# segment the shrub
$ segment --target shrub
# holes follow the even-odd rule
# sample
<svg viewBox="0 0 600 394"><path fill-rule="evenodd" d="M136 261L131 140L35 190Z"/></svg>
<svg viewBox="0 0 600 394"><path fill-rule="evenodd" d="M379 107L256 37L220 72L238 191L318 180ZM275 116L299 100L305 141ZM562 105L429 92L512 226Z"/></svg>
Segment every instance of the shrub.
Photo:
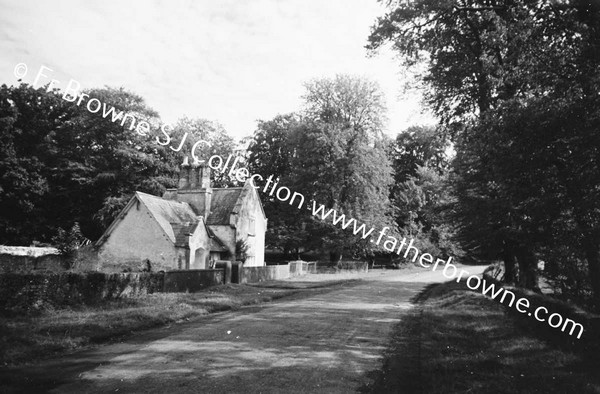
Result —
<svg viewBox="0 0 600 394"><path fill-rule="evenodd" d="M59 228L56 235L52 239L52 241L62 256L66 257L65 262L65 269L71 269L74 263L75 252L81 247L91 243L88 239L83 236L80 229L79 223L75 222L71 229L68 232L62 228Z"/></svg>
<svg viewBox="0 0 600 394"><path fill-rule="evenodd" d="M241 239L240 239L236 241L236 260L244 262L247 259L248 255L247 253L250 248L249 243L248 245L247 240Z"/></svg>

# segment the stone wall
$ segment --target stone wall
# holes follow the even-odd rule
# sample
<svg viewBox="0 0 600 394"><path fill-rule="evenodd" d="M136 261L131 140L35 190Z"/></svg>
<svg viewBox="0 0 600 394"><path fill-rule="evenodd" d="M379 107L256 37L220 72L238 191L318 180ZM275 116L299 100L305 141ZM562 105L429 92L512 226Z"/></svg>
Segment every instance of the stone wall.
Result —
<svg viewBox="0 0 600 394"><path fill-rule="evenodd" d="M102 301L130 297L159 292L195 292L210 286L222 284L224 280L224 270L220 269L212 270L195 270L128 273L105 273L97 272L77 273L73 272L51 273L10 273L0 274L0 312L11 312L20 313L56 307L85 304L95 304Z"/></svg>
<svg viewBox="0 0 600 394"><path fill-rule="evenodd" d="M21 273L40 271L63 272L69 267L69 260L60 255L52 254L37 256L0 254L0 273L18 272Z"/></svg>
<svg viewBox="0 0 600 394"><path fill-rule="evenodd" d="M34 262L36 258L32 256L22 255L0 254L0 273L18 272L22 273L29 272L35 269L35 265Z"/></svg>
<svg viewBox="0 0 600 394"><path fill-rule="evenodd" d="M304 275L310 273L316 273L316 262L306 262L301 260L289 262L290 272L290 276L294 277L295 276L299 276Z"/></svg>
<svg viewBox="0 0 600 394"><path fill-rule="evenodd" d="M55 307L84 304L94 304L101 301L162 291L164 286L164 273L140 273L108 274L97 272L84 273L65 272L61 273L9 273L0 275L0 311L24 312Z"/></svg>
<svg viewBox="0 0 600 394"><path fill-rule="evenodd" d="M368 262L364 261L345 260L332 264L328 262L319 262L315 267L313 272L328 274L332 274L344 272L368 272Z"/></svg>
<svg viewBox="0 0 600 394"><path fill-rule="evenodd" d="M97 253L91 244L78 249L72 257L66 257L57 253L37 254L32 253L26 254L0 253L0 274L5 273L33 273L42 271L60 273L68 270L78 272L96 271L99 269Z"/></svg>
<svg viewBox="0 0 600 394"><path fill-rule="evenodd" d="M290 277L290 268L289 263L285 265L268 266L258 267L246 267L242 268L242 274L240 280L241 283L253 283L271 280L278 280L285 279Z"/></svg>
<svg viewBox="0 0 600 394"><path fill-rule="evenodd" d="M187 270L169 271L165 273L164 284L164 292L193 292L201 290L207 287L225 283L224 282L224 269L208 269L204 270Z"/></svg>

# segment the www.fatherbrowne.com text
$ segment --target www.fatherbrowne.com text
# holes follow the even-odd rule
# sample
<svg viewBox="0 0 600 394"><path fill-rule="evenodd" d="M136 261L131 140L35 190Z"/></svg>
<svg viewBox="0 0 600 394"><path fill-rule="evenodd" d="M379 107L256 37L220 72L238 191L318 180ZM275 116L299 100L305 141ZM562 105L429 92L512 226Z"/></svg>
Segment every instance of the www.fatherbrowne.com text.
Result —
<svg viewBox="0 0 600 394"><path fill-rule="evenodd" d="M583 325L561 315L557 313L549 314L549 310L542 306L529 313L530 301L526 298L516 299L516 295L512 292L501 287L497 288L494 283L490 283L476 275L469 275L469 272L459 268L451 263L452 257L445 260L439 258L435 259L430 253L422 253L414 245L414 239L403 237L401 241L397 238L386 233L391 229L386 226L372 236L375 231L373 227L368 229L364 223L360 224L353 218L346 218L345 214L340 214L334 209L328 209L323 205L312 200L311 212L313 216L321 220L331 219L333 225L339 225L343 229L349 229L355 235L359 235L362 239L366 239L378 246L385 239L382 245L385 250L399 255L403 252L403 258L411 258L414 263L418 260L418 264L425 268L430 268L434 271L443 264L443 275L450 280L456 278L457 283L465 277L467 287L472 290L481 289L482 294L498 300L504 304L508 298L508 307L515 307L517 311L532 317L541 322L546 322L551 328L560 328L563 333L570 328L569 335L576 335L579 340L584 332ZM278 184L272 175L267 178L267 182L262 191L284 202L288 201L290 205L297 204L298 209L305 209L305 199L303 195L283 186L277 188ZM264 180L262 176L255 174L250 177L254 180L258 178Z"/></svg>

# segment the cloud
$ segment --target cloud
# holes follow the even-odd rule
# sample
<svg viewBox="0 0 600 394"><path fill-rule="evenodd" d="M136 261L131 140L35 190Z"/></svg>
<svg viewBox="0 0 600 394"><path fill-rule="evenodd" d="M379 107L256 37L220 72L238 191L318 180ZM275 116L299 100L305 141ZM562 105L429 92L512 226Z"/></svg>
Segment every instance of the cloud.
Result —
<svg viewBox="0 0 600 394"><path fill-rule="evenodd" d="M85 87L122 86L139 94L170 123L182 116L201 117L220 121L236 138L253 133L256 119L269 119L277 114L298 110L303 83L310 78L345 73L365 75L380 82L388 96L392 132L419 110L412 97L408 109L397 97L400 87L397 64L389 55L368 59L364 48L371 24L382 11L378 3L361 0L256 0L240 2L236 0L204 1L112 1L95 2L26 0L18 3L1 0L0 4L5 11L0 18L0 50L4 55L0 62L0 78L5 84L17 83L11 71L16 63L25 62L35 69L42 64L51 67L58 80L76 79Z"/></svg>

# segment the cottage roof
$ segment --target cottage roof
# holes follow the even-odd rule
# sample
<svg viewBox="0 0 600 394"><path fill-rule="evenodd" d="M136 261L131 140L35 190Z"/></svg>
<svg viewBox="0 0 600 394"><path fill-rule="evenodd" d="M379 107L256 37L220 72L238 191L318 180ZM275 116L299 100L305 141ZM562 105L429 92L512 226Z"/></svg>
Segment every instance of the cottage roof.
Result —
<svg viewBox="0 0 600 394"><path fill-rule="evenodd" d="M230 216L234 211L236 204L243 189L242 187L235 187L233 188L217 188L213 189L210 214L207 220L207 225L229 225L230 221Z"/></svg>
<svg viewBox="0 0 600 394"><path fill-rule="evenodd" d="M218 237L214 233L210 227L206 226L206 228L210 238L210 249L211 251L220 252L227 252L228 250L222 240Z"/></svg>
<svg viewBox="0 0 600 394"><path fill-rule="evenodd" d="M172 200L166 200L162 198L144 193L136 192L136 196L146 205L154 217L177 247L188 247L189 243L188 236L194 233L202 221L201 217L196 216L189 204ZM210 251L227 251L223 243L210 228L206 227L210 240Z"/></svg>
<svg viewBox="0 0 600 394"><path fill-rule="evenodd" d="M189 243L188 237L191 233L192 235L200 222L199 221L195 223L170 223L171 227L172 227L175 234L175 245L181 247L187 247Z"/></svg>
<svg viewBox="0 0 600 394"><path fill-rule="evenodd" d="M176 223L179 225L188 226L199 222L194 212L188 204L184 202L179 202L172 200L167 200L148 194L140 192L136 192L136 196L148 209L173 243L176 243L176 232L171 223ZM177 233L181 232L181 228L177 227Z"/></svg>
<svg viewBox="0 0 600 394"><path fill-rule="evenodd" d="M221 188L212 189L210 214L206 217L198 216L190 204L186 202L177 201L178 189L168 189L162 198L141 192L137 192L96 243L96 245L100 245L106 240L117 224L132 207L137 202L146 206L150 213L173 244L178 247L189 247L189 241L188 236L197 231L197 227L202 221L208 233L210 240L210 251L227 251L225 244L208 226L230 225L231 216L239 213L245 199L252 193L256 193L252 179L248 179L243 187ZM261 211L264 217L264 210L259 202Z"/></svg>

